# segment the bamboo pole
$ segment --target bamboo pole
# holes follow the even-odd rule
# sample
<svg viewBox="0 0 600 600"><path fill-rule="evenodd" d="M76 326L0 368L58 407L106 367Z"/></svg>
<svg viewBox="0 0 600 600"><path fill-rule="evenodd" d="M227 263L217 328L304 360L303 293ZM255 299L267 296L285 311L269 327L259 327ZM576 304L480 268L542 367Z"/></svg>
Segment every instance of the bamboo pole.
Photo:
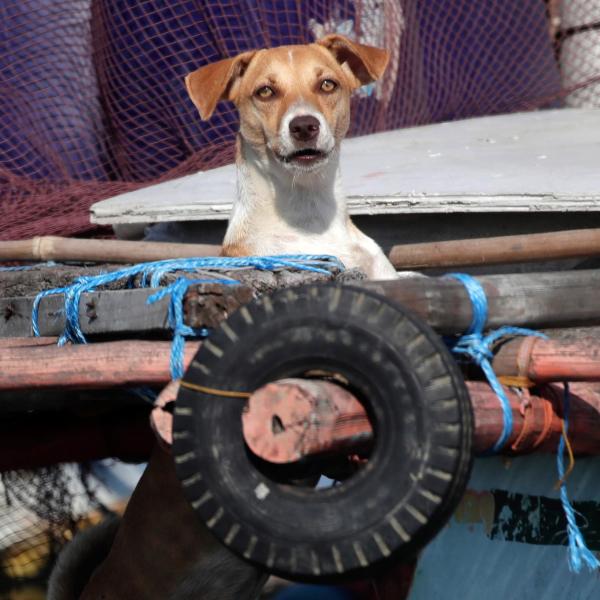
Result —
<svg viewBox="0 0 600 600"><path fill-rule="evenodd" d="M396 245L390 250L389 258L397 269L444 268L462 266L487 265L541 261L588 257L600 255L600 230L596 229L575 230L519 235L515 235L412 244Z"/></svg>
<svg viewBox="0 0 600 600"><path fill-rule="evenodd" d="M116 240L86 239L66 238L54 236L42 236L25 240L0 242L0 261L65 261L88 262L117 263L132 263L147 262L168 259L209 256L218 256L221 248L219 245L171 243Z"/></svg>
<svg viewBox="0 0 600 600"><path fill-rule="evenodd" d="M486 265L586 257L600 255L600 229L583 229L532 234L397 245L393 246L389 254L390 260L397 269L440 268L475 265ZM166 259L208 256L218 256L222 248L217 245L134 241L63 238L55 236L42 236L26 240L0 242L0 261L45 261L49 260L62 261L134 263Z"/></svg>

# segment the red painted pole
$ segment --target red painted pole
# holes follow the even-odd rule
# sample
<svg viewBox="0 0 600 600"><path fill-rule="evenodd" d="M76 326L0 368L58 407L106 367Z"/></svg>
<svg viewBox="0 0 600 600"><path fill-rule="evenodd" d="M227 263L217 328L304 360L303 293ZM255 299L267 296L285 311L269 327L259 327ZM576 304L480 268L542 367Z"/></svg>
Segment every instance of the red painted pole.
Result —
<svg viewBox="0 0 600 600"><path fill-rule="evenodd" d="M293 462L305 456L326 452L355 451L372 441L372 429L362 405L345 390L330 382L298 380L285 380L265 386L253 394L242 417L245 440L252 451L263 459L277 463ZM513 431L505 448L515 454L526 453L536 450L555 451L562 432L562 385L550 384L540 388L538 395L520 394L510 388L505 389L513 410ZM571 385L571 407L569 435L573 450L578 453L600 454L600 387L584 383ZM481 452L493 446L502 431L502 411L498 398L488 384L483 382L467 382L475 418L474 451Z"/></svg>
<svg viewBox="0 0 600 600"><path fill-rule="evenodd" d="M100 388L142 385L165 385L170 379L169 365L171 342L129 340L57 347L46 338L13 338L0 341L0 391L51 388ZM200 342L187 342L185 350L184 365L188 365L200 347Z"/></svg>
<svg viewBox="0 0 600 600"><path fill-rule="evenodd" d="M600 344L598 340L590 337L577 339L571 342L533 337L520 337L509 341L500 347L494 358L493 365L496 374L500 376L509 376L522 377L534 382L565 381L600 381Z"/></svg>

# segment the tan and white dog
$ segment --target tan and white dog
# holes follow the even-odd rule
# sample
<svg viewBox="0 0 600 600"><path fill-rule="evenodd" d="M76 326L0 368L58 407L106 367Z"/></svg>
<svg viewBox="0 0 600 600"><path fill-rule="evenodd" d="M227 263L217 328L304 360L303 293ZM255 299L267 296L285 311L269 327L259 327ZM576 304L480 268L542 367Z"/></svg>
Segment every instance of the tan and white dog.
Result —
<svg viewBox="0 0 600 600"><path fill-rule="evenodd" d="M397 277L396 271L375 242L357 229L350 220L342 190L339 165L340 145L350 125L350 96L354 90L381 77L388 62L388 51L356 43L340 35L332 34L313 44L286 46L247 52L200 68L186 77L187 89L202 118L209 119L220 100L232 100L240 112L240 129L237 141L238 190L223 245L223 254L227 256L282 254L328 254L338 256L347 268L358 267L372 279L388 279Z"/></svg>
<svg viewBox="0 0 600 600"><path fill-rule="evenodd" d="M221 99L233 100L241 114L237 149L238 193L224 241L223 254L230 256L306 253L337 255L347 267L360 267L371 279L396 278L396 271L376 243L352 225L341 188L339 166L340 144L348 129L350 120L350 97L353 90L382 76L388 60L387 51L355 43L339 35L330 35L316 43L249 52L198 69L186 78L187 88L203 119L208 119ZM120 523L114 520L78 538L63 554L50 580L49 600L95 600L102 599L185 600L195 598L226 600L249 600L258 594L265 578L260 570L236 557L216 541L195 515L183 496L170 455L157 447Z"/></svg>

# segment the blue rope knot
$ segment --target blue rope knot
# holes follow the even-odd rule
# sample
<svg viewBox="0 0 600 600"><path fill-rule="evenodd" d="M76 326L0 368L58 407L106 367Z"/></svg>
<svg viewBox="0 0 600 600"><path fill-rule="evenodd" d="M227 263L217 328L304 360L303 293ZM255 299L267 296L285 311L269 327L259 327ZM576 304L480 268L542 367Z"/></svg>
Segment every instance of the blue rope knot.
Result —
<svg viewBox="0 0 600 600"><path fill-rule="evenodd" d="M452 273L445 276L460 281L465 287L472 305L472 320L466 332L451 347L452 353L464 355L481 368L490 385L498 397L502 408L503 416L503 431L493 447L483 454L491 454L500 452L508 441L513 429L512 411L508 397L493 370L491 362L493 358L492 348L502 338L513 336L535 336L547 339L546 335L536 331L524 328L504 326L485 335L483 333L488 317L488 303L485 291L479 281L470 275L462 273Z"/></svg>
<svg viewBox="0 0 600 600"><path fill-rule="evenodd" d="M466 355L479 365L485 360L491 360L493 356L490 345L482 335L477 333L464 334L456 343L452 349L453 352Z"/></svg>
<svg viewBox="0 0 600 600"><path fill-rule="evenodd" d="M49 267L56 266L56 263L53 261L47 261L47 262L30 265L10 266L12 267L0 266L0 272L12 272L25 271L37 269L41 267Z"/></svg>
<svg viewBox="0 0 600 600"><path fill-rule="evenodd" d="M219 283L227 285L235 285L239 282L226 279L190 279L180 276L175 282L147 298L147 304L152 304L169 296L168 317L168 322L173 334L170 359L170 370L172 379L179 379L183 377L184 371L184 353L186 337L201 338L209 336L208 328L194 328L184 323L183 304L184 297L190 285L205 283Z"/></svg>
<svg viewBox="0 0 600 600"><path fill-rule="evenodd" d="M490 385L497 395L503 409L503 430L498 440L486 454L499 452L507 442L513 429L512 409L503 388L494 372L491 363L493 357L492 348L502 338L516 335L535 336L548 340L548 336L530 329L504 326L484 336L483 331L487 320L488 308L486 295L480 283L470 275L459 273L453 273L445 276L463 282L471 301L473 314L471 323L467 331L452 347L452 352L467 356L482 369ZM564 465L565 436L560 437L557 456L557 469L561 483L560 490L560 497L567 522L569 568L578 574L584 564L591 570L600 568L600 562L587 547L582 533L577 524L575 511L569 500L564 479L565 470ZM565 382L564 387L563 415L565 434L567 436L570 404L569 384Z"/></svg>

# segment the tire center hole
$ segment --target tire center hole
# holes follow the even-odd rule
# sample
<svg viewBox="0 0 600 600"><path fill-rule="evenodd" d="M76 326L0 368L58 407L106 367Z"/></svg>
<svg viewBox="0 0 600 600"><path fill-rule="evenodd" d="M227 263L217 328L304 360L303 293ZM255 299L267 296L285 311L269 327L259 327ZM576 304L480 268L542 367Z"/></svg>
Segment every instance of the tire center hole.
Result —
<svg viewBox="0 0 600 600"><path fill-rule="evenodd" d="M300 374L301 378L277 380L277 387L269 383L255 393L256 405L251 398L245 413L252 413L254 420L259 414L262 425L251 440L244 424L248 455L255 466L263 475L277 483L305 487L313 487L318 491L343 484L366 466L371 454L375 437L373 428L364 404L345 376L316 368Z"/></svg>

